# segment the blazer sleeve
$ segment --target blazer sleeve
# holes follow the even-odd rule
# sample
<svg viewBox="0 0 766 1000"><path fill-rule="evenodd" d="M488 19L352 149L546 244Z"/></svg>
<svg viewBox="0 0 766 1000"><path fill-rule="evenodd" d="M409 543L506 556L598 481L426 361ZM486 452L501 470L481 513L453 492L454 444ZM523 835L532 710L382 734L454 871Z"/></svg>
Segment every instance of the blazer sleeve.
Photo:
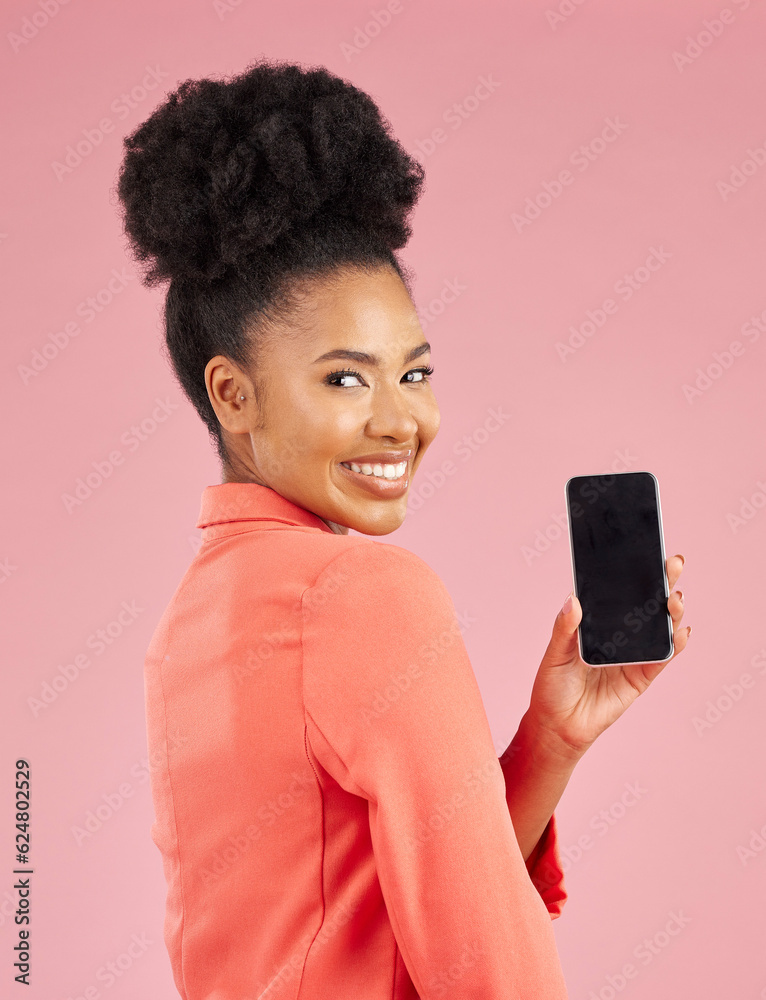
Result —
<svg viewBox="0 0 766 1000"><path fill-rule="evenodd" d="M556 816L554 812L551 817L537 844L526 861L526 867L532 882L543 900L552 920L558 918L561 914L564 903L568 897L564 883L564 871L559 846Z"/></svg>
<svg viewBox="0 0 766 1000"><path fill-rule="evenodd" d="M449 996L472 1000L564 1000L567 996L549 910L530 876L555 847L555 825L550 823L526 866L515 836L505 796L505 780L452 602L441 579L422 559L402 547L370 540L355 544L333 559L302 596L303 678L307 733L317 760L344 789L367 799L371 839L381 889L398 946L421 1000Z"/></svg>

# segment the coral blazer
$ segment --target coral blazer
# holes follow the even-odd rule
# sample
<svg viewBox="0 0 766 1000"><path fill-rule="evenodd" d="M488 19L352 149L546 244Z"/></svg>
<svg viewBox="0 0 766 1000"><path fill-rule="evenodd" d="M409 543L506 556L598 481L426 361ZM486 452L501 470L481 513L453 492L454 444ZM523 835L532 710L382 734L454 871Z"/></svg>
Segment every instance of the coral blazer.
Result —
<svg viewBox="0 0 766 1000"><path fill-rule="evenodd" d="M452 601L438 575L412 551L362 535L334 533L319 517L263 485L227 482L205 487L198 522L202 543L158 624L145 659L145 699L154 819L150 835L161 853L167 889L164 935L178 992L186 1000L559 1000L567 996L552 925L566 899L554 815L526 864L521 855L506 800L506 782Z"/></svg>

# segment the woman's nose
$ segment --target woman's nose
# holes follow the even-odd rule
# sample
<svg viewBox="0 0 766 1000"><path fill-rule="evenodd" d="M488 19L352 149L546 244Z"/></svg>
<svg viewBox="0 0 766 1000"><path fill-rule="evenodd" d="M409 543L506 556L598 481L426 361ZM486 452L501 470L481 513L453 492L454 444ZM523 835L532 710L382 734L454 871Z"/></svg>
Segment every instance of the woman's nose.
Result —
<svg viewBox="0 0 766 1000"><path fill-rule="evenodd" d="M417 401L407 396L408 390L397 387L380 387L372 394L371 409L368 421L367 432L370 437L389 437L399 441L410 441L415 435L419 426L416 414Z"/></svg>

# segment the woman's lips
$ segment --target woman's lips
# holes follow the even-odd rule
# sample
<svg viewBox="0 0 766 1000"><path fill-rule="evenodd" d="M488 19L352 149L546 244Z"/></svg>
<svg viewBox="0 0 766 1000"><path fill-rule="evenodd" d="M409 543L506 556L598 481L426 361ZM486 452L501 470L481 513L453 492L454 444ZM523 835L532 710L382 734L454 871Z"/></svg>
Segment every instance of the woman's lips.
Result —
<svg viewBox="0 0 766 1000"><path fill-rule="evenodd" d="M402 476L396 479L389 479L372 475L366 475L361 472L356 472L342 464L338 466L347 477L360 488L377 497L393 499L400 497L407 491L409 485L410 467L408 461L407 468Z"/></svg>

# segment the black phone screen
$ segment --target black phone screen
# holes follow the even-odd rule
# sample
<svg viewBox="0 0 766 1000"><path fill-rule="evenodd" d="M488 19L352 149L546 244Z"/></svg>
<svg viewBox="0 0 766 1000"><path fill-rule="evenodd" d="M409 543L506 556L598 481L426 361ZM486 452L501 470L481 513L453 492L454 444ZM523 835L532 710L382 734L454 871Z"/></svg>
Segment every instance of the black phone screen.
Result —
<svg viewBox="0 0 766 1000"><path fill-rule="evenodd" d="M672 621L667 609L668 590L665 569L658 484L656 478L648 471L572 477L566 484L566 491L575 592L582 606L583 616L579 629L582 659L592 665L637 662L665 661L672 653Z"/></svg>

